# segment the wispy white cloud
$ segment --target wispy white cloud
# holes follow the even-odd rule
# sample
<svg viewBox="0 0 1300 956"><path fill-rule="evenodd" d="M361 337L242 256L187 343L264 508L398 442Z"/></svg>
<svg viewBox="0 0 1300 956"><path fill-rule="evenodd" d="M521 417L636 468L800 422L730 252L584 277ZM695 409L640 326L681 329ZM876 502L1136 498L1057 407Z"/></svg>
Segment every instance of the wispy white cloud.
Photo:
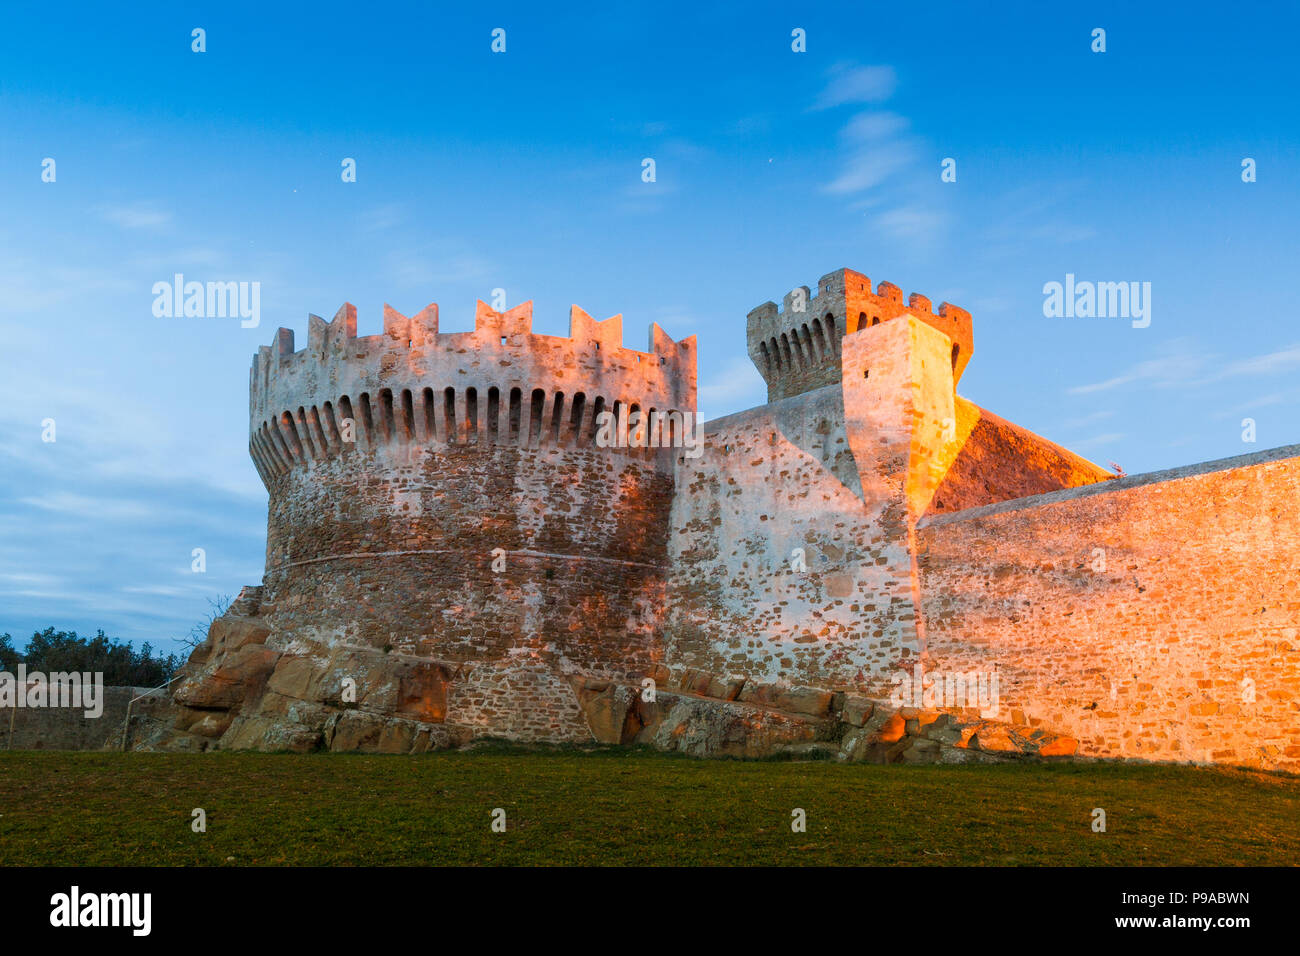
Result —
<svg viewBox="0 0 1300 956"><path fill-rule="evenodd" d="M915 242L930 241L946 223L946 217L935 209L920 205L907 205L888 210L875 217L874 222L879 229L893 238Z"/></svg>
<svg viewBox="0 0 1300 956"><path fill-rule="evenodd" d="M1090 223L1069 219L1064 210L1065 202L1084 185L1073 181L1059 182L1037 182L1005 191L995 200L999 215L982 229L978 248L981 256L990 260L1022 257L1027 243L1034 245L1063 245L1090 241L1098 236L1098 231ZM1076 203L1071 209L1075 216L1079 207Z"/></svg>
<svg viewBox="0 0 1300 956"><path fill-rule="evenodd" d="M1185 385L1190 381L1199 377L1210 360L1210 356L1180 353L1142 361L1131 366L1120 374L1101 381L1073 387L1068 390L1070 394L1086 394L1108 390L1130 384L1139 383L1161 388Z"/></svg>
<svg viewBox="0 0 1300 956"><path fill-rule="evenodd" d="M175 586L153 585L127 586L121 588L123 593L175 597L194 595L201 596L207 593L206 589L197 587L191 588L183 588Z"/></svg>
<svg viewBox="0 0 1300 956"><path fill-rule="evenodd" d="M1097 447L1115 443L1126 437L1124 433L1112 433L1100 434L1084 439L1071 442L1071 445L1076 448L1084 448Z"/></svg>
<svg viewBox="0 0 1300 956"><path fill-rule="evenodd" d="M0 267L0 288L4 289L6 308L14 313L45 313L60 305L85 299L89 296L115 294L132 291L136 286L117 269L77 266L26 258L6 260Z"/></svg>
<svg viewBox="0 0 1300 956"><path fill-rule="evenodd" d="M893 113L868 113L855 116L844 128L840 136L849 148L840 174L826 187L828 192L841 194L862 192L879 185L915 159L916 151L912 143L901 135L907 128L907 120Z"/></svg>
<svg viewBox="0 0 1300 956"><path fill-rule="evenodd" d="M1247 412L1252 412L1262 408L1269 408L1289 402L1293 402L1300 398L1300 391L1292 389L1272 392L1241 403L1214 414L1212 419L1219 421Z"/></svg>
<svg viewBox="0 0 1300 956"><path fill-rule="evenodd" d="M232 593L239 584L259 579L265 505L255 499L228 491L203 478L150 471L137 448L135 470L106 478L99 462L105 443L133 434L129 428L104 436L96 428L61 430L57 443L42 444L32 428L15 430L0 421L0 522L7 547L0 550L0 628L18 636L24 628L92 624L113 632L157 639L184 633L208 597L217 592ZM195 573L191 564L194 547L205 548L208 573ZM45 454L17 457L12 450L37 445ZM175 441L163 441L164 448L177 449Z"/></svg>
<svg viewBox="0 0 1300 956"><path fill-rule="evenodd" d="M922 142L911 134L908 118L886 110L871 110L853 115L839 131L843 150L839 173L822 188L830 194L853 197L849 208L862 210L873 233L916 248L931 244L945 229L947 216L934 202L932 191L921 187L923 160L927 150ZM893 95L897 79L891 67L879 66L851 68L842 66L832 71L830 80L814 104L814 110L849 103L881 103Z"/></svg>
<svg viewBox="0 0 1300 956"><path fill-rule="evenodd" d="M104 520L121 520L146 519L155 513L155 509L143 501L121 500L62 492L48 492L40 495L20 498L19 502L44 511L56 512L67 515Z"/></svg>
<svg viewBox="0 0 1300 956"><path fill-rule="evenodd" d="M358 214L358 225L361 231L370 233L385 231L403 223L407 217L405 207L399 203L387 203L374 206L364 210Z"/></svg>
<svg viewBox="0 0 1300 956"><path fill-rule="evenodd" d="M1234 361L1228 364L1219 377L1224 378L1245 375L1269 375L1300 366L1300 343L1276 351L1245 359Z"/></svg>
<svg viewBox="0 0 1300 956"><path fill-rule="evenodd" d="M0 572L0 586L6 583L22 585L37 585L54 586L61 583L61 579L51 574L37 573L16 573Z"/></svg>
<svg viewBox="0 0 1300 956"><path fill-rule="evenodd" d="M698 387L697 402L701 417L707 420L738 411L763 403L766 399L766 383L748 358L736 357L707 377L707 383Z"/></svg>
<svg viewBox="0 0 1300 956"><path fill-rule="evenodd" d="M440 243L391 255L388 259L388 275L401 287L429 288L451 283L476 281L486 278L492 271L491 263L481 256L450 244Z"/></svg>
<svg viewBox="0 0 1300 956"><path fill-rule="evenodd" d="M1090 414L1070 419L1062 422L1062 428L1074 428L1081 427L1092 424L1113 417L1115 411L1107 410L1100 410Z"/></svg>
<svg viewBox="0 0 1300 956"><path fill-rule="evenodd" d="M94 212L103 220L124 229L132 230L143 229L156 229L169 224L173 215L151 203L138 202L126 204L100 204L94 207Z"/></svg>
<svg viewBox="0 0 1300 956"><path fill-rule="evenodd" d="M1126 385L1141 385L1158 388L1197 387L1239 377L1255 377L1281 373L1300 366L1300 345L1291 345L1275 351L1224 363L1217 354L1193 352L1191 344L1180 340L1175 346L1179 351L1160 357L1136 363L1117 375L1101 381L1068 388L1070 394L1084 394L1105 391Z"/></svg>
<svg viewBox="0 0 1300 956"><path fill-rule="evenodd" d="M887 101L894 93L897 83L896 73L892 67L886 65L868 66L855 66L840 64L831 70L832 78L813 105L813 109L820 110L852 103L875 103Z"/></svg>

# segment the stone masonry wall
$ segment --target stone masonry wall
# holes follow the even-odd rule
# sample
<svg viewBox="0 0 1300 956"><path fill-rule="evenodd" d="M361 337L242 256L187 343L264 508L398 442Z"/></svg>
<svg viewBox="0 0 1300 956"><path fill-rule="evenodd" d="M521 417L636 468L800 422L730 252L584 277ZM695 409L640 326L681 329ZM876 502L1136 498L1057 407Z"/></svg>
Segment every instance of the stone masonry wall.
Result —
<svg viewBox="0 0 1300 956"><path fill-rule="evenodd" d="M1024 457L1041 463L1024 478L1038 488L1061 488L1103 472L1021 428L1002 441L982 436L1005 434L984 420L975 405L954 397L950 338L929 324L910 317L863 328L843 338L840 350L843 384L821 388L706 424L706 451L699 459L678 458L670 540L665 660L672 665L743 678L790 681L887 698L892 675L913 665L922 648L916 611L921 589L913 559L915 523L943 487L953 499L1019 489L1009 478L970 479L959 493L943 482L946 468L964 456L979 458L982 475L1011 477ZM806 572L795 570L795 549L802 549Z"/></svg>
<svg viewBox="0 0 1300 956"><path fill-rule="evenodd" d="M900 508L883 500L870 510L864 505L862 482L847 440L841 387L831 386L706 424L706 452L697 459L679 458L672 514L665 654L672 665L764 680L786 680L823 686L864 686L897 664L899 648L909 640L910 591L905 540L898 532ZM802 549L807 571L794 570L795 549Z"/></svg>
<svg viewBox="0 0 1300 956"><path fill-rule="evenodd" d="M621 675L651 662L654 623L661 608L672 478L649 463L597 448L533 450L487 445L341 456L286 476L271 498L263 613L277 632L325 638L455 662L500 658L527 646Z"/></svg>
<svg viewBox="0 0 1300 956"><path fill-rule="evenodd" d="M1156 475L1138 476L928 519L919 531L929 670L943 672L998 671L1002 707L1017 720L1076 737L1082 753L1098 756L1207 761L1297 770L1300 761L1300 530L1300 445Z"/></svg>
<svg viewBox="0 0 1300 956"><path fill-rule="evenodd" d="M103 688L104 699L102 711L98 717L86 717L84 707L0 708L0 739L11 749L91 750L119 744L129 701L149 693L149 688L111 686ZM165 698L156 694L137 701L132 709L133 717L150 713Z"/></svg>
<svg viewBox="0 0 1300 956"><path fill-rule="evenodd" d="M257 608L257 623L270 633L254 647L233 649L257 663L264 689L249 674L240 679L257 689L243 698L219 731L225 744L264 744L273 727L279 741L286 726L298 726L303 737L319 732L342 697L343 677L356 681L359 705L367 711L503 737L560 740L591 739L568 678L579 675L634 681L651 672L662 657L658 625L664 604L667 522L673 483L655 463L599 448L534 450L487 444L426 449L385 447L324 460L275 478L271 499L267 572ZM198 708L226 705L207 682L177 690L179 702Z"/></svg>

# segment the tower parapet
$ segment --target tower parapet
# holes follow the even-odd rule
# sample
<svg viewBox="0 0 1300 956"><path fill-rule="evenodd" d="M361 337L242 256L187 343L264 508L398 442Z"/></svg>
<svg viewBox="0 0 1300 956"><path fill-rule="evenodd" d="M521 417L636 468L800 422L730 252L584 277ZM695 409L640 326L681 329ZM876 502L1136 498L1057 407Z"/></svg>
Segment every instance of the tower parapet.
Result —
<svg viewBox="0 0 1300 956"><path fill-rule="evenodd" d="M974 349L971 314L944 301L937 314L933 312L930 299L914 292L904 304L901 288L889 282L880 282L873 295L870 278L846 267L821 276L815 296L805 285L785 295L782 309L770 300L748 313L747 336L749 355L768 385L768 401L775 401L841 381L841 341L844 336L908 313L945 334L953 342L952 359L955 380L959 379Z"/></svg>
<svg viewBox="0 0 1300 956"><path fill-rule="evenodd" d="M696 337L675 342L654 322L650 326L647 352L622 347L622 315L598 322L576 305L571 308L569 338L532 333L532 301L501 313L478 301L473 332L441 333L436 303L409 317L385 306L382 334L356 337L356 307L345 303L330 322L310 315L307 348L295 351L293 330L280 328L271 346L260 347L250 369L250 452L266 484L298 463L311 463L356 449L373 450L389 445L512 445L526 448L587 446L594 440L599 412L694 412L696 396Z"/></svg>

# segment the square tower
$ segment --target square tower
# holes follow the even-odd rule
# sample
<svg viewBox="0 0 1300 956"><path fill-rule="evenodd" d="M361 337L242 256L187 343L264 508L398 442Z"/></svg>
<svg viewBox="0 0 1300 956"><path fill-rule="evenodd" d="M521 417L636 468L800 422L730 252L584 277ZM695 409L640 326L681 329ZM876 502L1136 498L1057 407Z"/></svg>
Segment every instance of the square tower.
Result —
<svg viewBox="0 0 1300 956"><path fill-rule="evenodd" d="M846 267L827 274L820 279L816 296L805 285L785 295L782 309L768 301L748 314L747 337L749 355L768 385L769 403L841 381L841 352L843 336L910 314L946 335L953 342L951 358L954 380L959 380L974 350L971 314L946 302L934 313L929 299L913 292L905 305L901 289L889 282L880 282L873 294L870 278Z"/></svg>

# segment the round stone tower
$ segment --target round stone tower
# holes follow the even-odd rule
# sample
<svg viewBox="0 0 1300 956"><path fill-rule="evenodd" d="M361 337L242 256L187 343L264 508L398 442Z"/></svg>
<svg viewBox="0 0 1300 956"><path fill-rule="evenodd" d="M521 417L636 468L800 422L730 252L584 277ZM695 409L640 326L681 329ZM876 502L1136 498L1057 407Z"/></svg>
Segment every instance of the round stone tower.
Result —
<svg viewBox="0 0 1300 956"><path fill-rule="evenodd" d="M353 676L363 697L377 655L401 664L402 673L425 668L425 679L390 679L398 713L531 739L591 739L567 681L574 675L630 679L649 673L658 664L674 455L670 448L624 447L598 438L605 412L620 416L695 412L695 339L675 343L654 324L646 353L622 347L621 315L599 322L573 306L570 338L532 334L530 301L502 314L479 302L473 332L439 333L436 304L409 318L386 307L383 334L357 338L355 308L346 304L329 324L312 315L306 348L295 352L293 331L284 329L254 359L250 379L250 452L269 493L266 571L257 612L272 633L265 645L306 660L317 686ZM332 690L302 693L302 698L329 700ZM282 661L269 683L275 692Z"/></svg>

